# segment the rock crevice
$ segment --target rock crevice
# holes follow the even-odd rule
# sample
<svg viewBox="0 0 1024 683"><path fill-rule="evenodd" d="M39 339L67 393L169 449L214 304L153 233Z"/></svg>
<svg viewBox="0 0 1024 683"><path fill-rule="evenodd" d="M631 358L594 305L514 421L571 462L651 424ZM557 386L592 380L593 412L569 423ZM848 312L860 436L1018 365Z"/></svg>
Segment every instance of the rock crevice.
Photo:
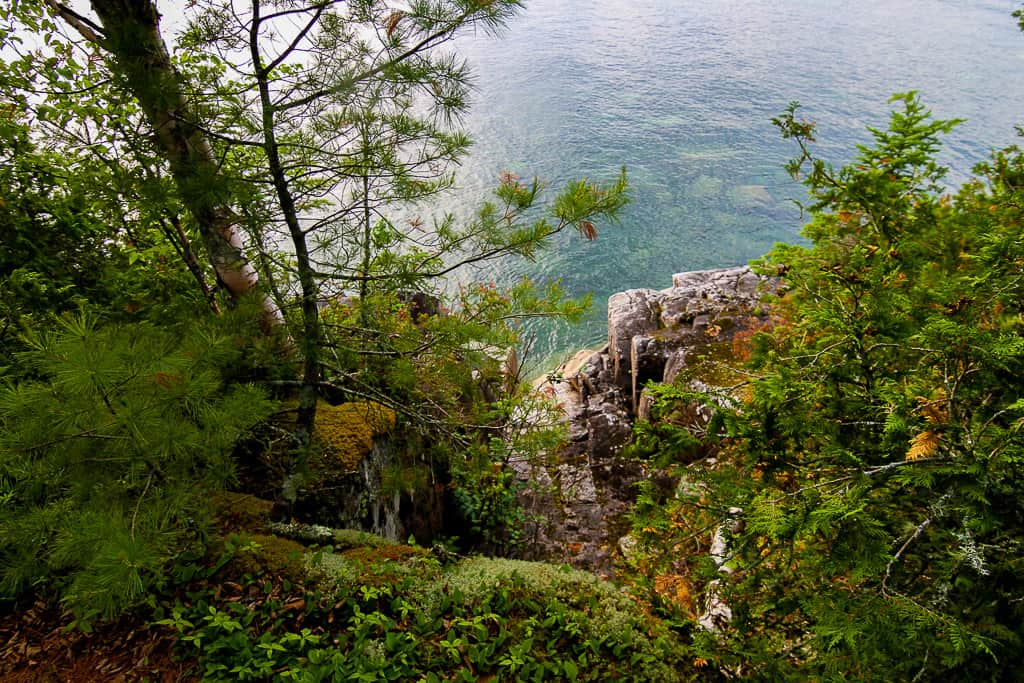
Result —
<svg viewBox="0 0 1024 683"><path fill-rule="evenodd" d="M778 281L761 277L747 266L673 274L672 286L664 290L632 289L613 295L608 302L608 345L596 351L579 354L555 373L560 379L540 387L555 399L565 415L569 436L559 455L559 466L541 475L533 465L522 465L519 477L532 483L545 478L557 480L558 495L533 496L526 503L534 519L545 519L531 530L535 555L557 559L602 572L611 570L611 549L625 530L624 513L631 510L637 481L653 476L643 463L620 458L622 450L631 442L635 420L649 418L651 402L643 390L649 381L674 383L697 355L767 323L767 315L759 301L763 293L777 290Z"/></svg>

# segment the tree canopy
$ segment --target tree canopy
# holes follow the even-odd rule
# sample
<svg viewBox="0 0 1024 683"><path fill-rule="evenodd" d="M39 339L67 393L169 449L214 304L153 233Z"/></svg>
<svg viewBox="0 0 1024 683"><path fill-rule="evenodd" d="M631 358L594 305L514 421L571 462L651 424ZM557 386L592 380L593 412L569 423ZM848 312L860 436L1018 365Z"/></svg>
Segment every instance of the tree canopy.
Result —
<svg viewBox="0 0 1024 683"><path fill-rule="evenodd" d="M552 412L522 390L518 356L528 345L519 322L528 316L578 316L587 302L566 300L557 283L521 283L504 289L469 277L458 291L446 279L463 266L513 256L532 257L553 235L570 228L593 240L596 221L613 218L628 199L625 173L604 183L575 180L549 200L543 183L496 171L495 194L465 216L431 215L431 198L457 189L453 170L471 144L458 122L469 102L468 68L449 45L464 30L497 31L521 6L516 0L419 0L397 9L386 2L198 2L184 9L185 28L169 48L154 0L94 0L86 11L48 0L25 0L2 9L0 71L3 251L3 339L10 400L0 418L7 425L33 414L38 421L9 431L2 474L13 510L45 521L33 538L63 533L53 506L95 510L105 499L53 485L41 494L24 458L67 471L104 459L99 448L151 429L177 433L124 406L160 406L168 387L208 380L202 400L182 396L184 413L152 407L169 421L203 419L244 384L258 388L250 413L229 400L235 442L260 434L263 443L234 452L236 465L258 470L272 454L287 453L284 479L259 492L293 505L306 484L318 404L358 401L383 405L400 416L395 446L411 471L395 481L453 480L468 491L484 476L508 501L510 479L500 472L509 456L551 440ZM96 473L127 502L89 518L124 526L125 516L157 522L144 511L165 510L147 538L194 515L187 497L170 513L158 493L194 484L199 491L231 482L222 445L211 444L208 452L193 453L195 471L175 466L178 451L108 456L120 466ZM210 354L210 369L163 370L179 364L167 333L194 349L192 331L212 335L226 324L236 326L235 354ZM64 437L38 441L47 423L29 388L75 416ZM35 547L6 585L15 593L46 574L46 543ZM480 527L478 512L491 502L463 494L459 503L478 531L501 544L507 519L491 514L493 529ZM154 367L127 367L125 378L100 377L125 357L122 346L147 350ZM53 570L61 590L109 561ZM112 422L79 412L99 395ZM155 572L166 558L155 545L139 567ZM74 591L70 601L88 611L91 593ZM65 397L55 386L70 376L78 395ZM94 357L82 344L107 346L110 356ZM78 349L67 357L47 351L52 345ZM272 420L267 398L285 402ZM118 602L98 599L107 614Z"/></svg>

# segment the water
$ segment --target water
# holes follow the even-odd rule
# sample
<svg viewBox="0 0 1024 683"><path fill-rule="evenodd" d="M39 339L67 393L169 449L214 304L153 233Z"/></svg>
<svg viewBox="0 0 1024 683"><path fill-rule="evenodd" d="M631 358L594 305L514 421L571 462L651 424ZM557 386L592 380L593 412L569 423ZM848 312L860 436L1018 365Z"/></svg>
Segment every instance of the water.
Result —
<svg viewBox="0 0 1024 683"><path fill-rule="evenodd" d="M890 94L915 88L939 117L969 119L949 137L942 159L954 169L951 180L959 183L991 149L1012 143L1024 86L1024 39L1010 15L1018 3L992 0L677 0L533 0L501 37L482 35L461 38L455 46L473 65L477 87L473 107L464 122L477 144L459 174L460 188L452 206L468 207L493 186L504 169L528 178L537 175L556 188L572 177L611 178L626 165L636 198L617 225L599 225L600 239L589 244L573 232L561 235L534 263L506 260L473 275L508 283L526 274L538 282L559 278L572 295L594 292L594 308L584 322L575 326L545 323L530 329L538 337L533 359L549 364L577 348L601 343L605 335L606 298L630 287L667 288L673 272L740 264L767 251L775 242L799 240L800 214L788 199L804 195L781 168L795 151L769 122L794 99L804 103L803 116L819 122L818 153L839 164L853 157L856 144L870 141L864 126L886 126Z"/></svg>

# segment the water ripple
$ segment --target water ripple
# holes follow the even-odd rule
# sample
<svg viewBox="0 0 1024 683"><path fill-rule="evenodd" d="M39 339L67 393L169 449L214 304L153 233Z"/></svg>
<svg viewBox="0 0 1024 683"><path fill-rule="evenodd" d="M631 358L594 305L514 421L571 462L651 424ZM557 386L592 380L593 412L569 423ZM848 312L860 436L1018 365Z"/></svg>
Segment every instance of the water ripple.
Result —
<svg viewBox="0 0 1024 683"><path fill-rule="evenodd" d="M460 174L460 189L446 209L471 207L504 169L557 183L582 174L610 179L623 164L629 168L635 199L618 226L600 226L601 238L593 244L563 235L535 263L499 262L487 276L507 281L525 274L539 281L561 277L569 292L595 292L595 310L580 327L545 324L534 329L540 338L538 354L547 358L600 339L604 333L605 301L610 294L634 286L668 287L673 271L737 264L761 254L776 241L798 239L800 215L786 199L803 195L780 168L793 152L768 121L794 99L806 104L805 116L819 122L820 153L840 164L852 156L856 144L870 140L864 126L885 126L891 93L916 88L939 116L969 119L949 139L941 159L954 167L953 180L959 183L990 149L1011 143L1024 87L1024 38L1009 15L1018 4L1012 1L892 0L649 0L533 1L500 39L478 36L459 40L458 46L475 68L477 88L474 107L465 120L477 143Z"/></svg>

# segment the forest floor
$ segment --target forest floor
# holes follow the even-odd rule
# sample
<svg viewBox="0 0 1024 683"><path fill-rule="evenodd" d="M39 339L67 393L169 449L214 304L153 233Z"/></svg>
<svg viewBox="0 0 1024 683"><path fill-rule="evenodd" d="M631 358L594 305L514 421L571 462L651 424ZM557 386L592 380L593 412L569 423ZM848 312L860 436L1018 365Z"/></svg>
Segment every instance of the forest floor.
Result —
<svg viewBox="0 0 1024 683"><path fill-rule="evenodd" d="M75 683L124 683L144 680L164 683L199 680L192 663L175 661L173 650L177 635L171 628L151 627L142 619L123 618L117 622L97 626L93 632L85 633L70 627L70 617L40 602L25 610L0 615L0 679L8 683L48 682Z"/></svg>

